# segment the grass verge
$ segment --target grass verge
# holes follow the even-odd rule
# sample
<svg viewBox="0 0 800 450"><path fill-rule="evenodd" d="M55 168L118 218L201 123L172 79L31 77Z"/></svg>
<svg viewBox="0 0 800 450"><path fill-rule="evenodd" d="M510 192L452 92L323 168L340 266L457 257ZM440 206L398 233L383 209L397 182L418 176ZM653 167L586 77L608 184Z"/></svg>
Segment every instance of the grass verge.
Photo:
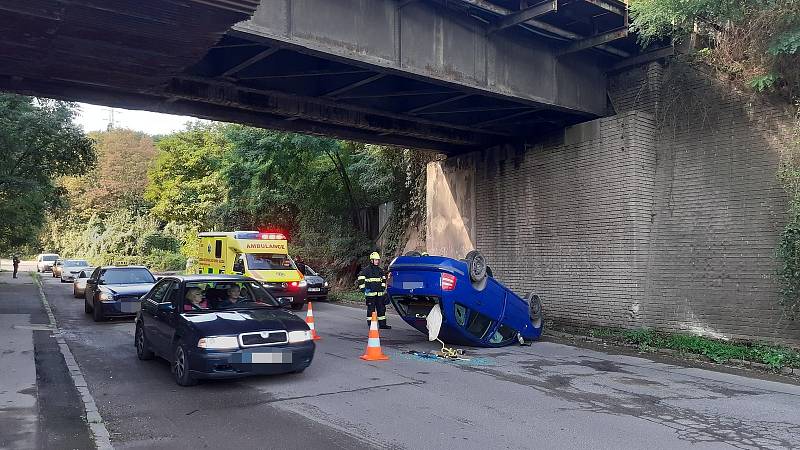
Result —
<svg viewBox="0 0 800 450"><path fill-rule="evenodd" d="M588 330L588 336L622 344L637 346L641 352L654 352L660 349L670 349L680 353L702 355L717 363L724 363L733 360L747 361L766 365L777 372L784 367L800 368L800 351L788 347L756 342L744 342L728 341L700 336L684 334L660 332L650 329L639 329L627 330L611 328L593 328Z"/></svg>
<svg viewBox="0 0 800 450"><path fill-rule="evenodd" d="M354 290L331 290L328 295L328 302L335 302L364 303L364 295L362 292Z"/></svg>

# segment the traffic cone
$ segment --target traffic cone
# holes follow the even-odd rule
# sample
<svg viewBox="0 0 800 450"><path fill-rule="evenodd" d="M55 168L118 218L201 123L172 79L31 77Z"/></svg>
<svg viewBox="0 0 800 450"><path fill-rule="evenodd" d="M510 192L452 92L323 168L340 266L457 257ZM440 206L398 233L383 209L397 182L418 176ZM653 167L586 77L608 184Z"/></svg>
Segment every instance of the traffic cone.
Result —
<svg viewBox="0 0 800 450"><path fill-rule="evenodd" d="M306 322L310 329L312 336L313 340L318 340L322 338L316 333L312 305L312 304L309 300L308 305Z"/></svg>
<svg viewBox="0 0 800 450"><path fill-rule="evenodd" d="M365 353L360 358L363 360L370 361L387 360L390 358L384 354L383 354L380 343L377 318L377 313L373 310L368 338L368 344Z"/></svg>

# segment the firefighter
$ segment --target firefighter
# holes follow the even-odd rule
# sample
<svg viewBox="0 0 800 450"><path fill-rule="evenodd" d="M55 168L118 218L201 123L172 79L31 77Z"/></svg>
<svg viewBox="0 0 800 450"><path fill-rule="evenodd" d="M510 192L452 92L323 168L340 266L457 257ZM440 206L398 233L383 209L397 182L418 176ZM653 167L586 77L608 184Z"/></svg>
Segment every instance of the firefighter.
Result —
<svg viewBox="0 0 800 450"><path fill-rule="evenodd" d="M367 306L367 322L369 327L372 312L376 310L380 329L391 329L391 326L387 325L386 320L386 303L385 299L386 291L386 275L380 267L380 256L376 251L370 254L370 264L360 272L358 279L358 286L364 293Z"/></svg>

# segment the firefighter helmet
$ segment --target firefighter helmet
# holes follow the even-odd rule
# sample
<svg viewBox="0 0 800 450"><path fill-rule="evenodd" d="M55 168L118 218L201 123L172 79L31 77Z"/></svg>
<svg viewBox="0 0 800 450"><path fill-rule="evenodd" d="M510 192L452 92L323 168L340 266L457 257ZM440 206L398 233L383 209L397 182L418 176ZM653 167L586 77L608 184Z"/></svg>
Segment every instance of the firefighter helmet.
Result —
<svg viewBox="0 0 800 450"><path fill-rule="evenodd" d="M377 252L372 252L370 255L369 259L372 260L379 260L381 259L379 253Z"/></svg>

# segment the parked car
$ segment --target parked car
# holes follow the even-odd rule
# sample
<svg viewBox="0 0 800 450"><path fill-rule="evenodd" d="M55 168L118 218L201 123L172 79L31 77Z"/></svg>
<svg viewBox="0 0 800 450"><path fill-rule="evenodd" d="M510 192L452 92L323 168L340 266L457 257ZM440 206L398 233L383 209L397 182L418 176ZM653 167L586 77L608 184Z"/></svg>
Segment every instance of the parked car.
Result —
<svg viewBox="0 0 800 450"><path fill-rule="evenodd" d="M542 305L538 296L531 292L524 300L487 273L486 259L478 251L471 251L463 261L440 256L402 256L395 259L390 265L387 291L393 305L404 321L424 334L428 334L426 319L435 304L440 304L442 320L439 338L447 343L488 347L498 347L514 343L537 340L541 335L543 323Z"/></svg>
<svg viewBox="0 0 800 450"><path fill-rule="evenodd" d="M42 253L37 256L36 262L37 268L37 272L42 273L42 272L51 271L54 263L59 259L59 255L54 253Z"/></svg>
<svg viewBox="0 0 800 450"><path fill-rule="evenodd" d="M89 263L85 260L79 259L70 259L68 260L64 260L59 271L60 273L60 280L62 283L74 281L77 274L86 268L89 267Z"/></svg>
<svg viewBox="0 0 800 450"><path fill-rule="evenodd" d="M84 296L85 302L85 312L93 315L94 321L101 321L108 317L115 316L132 316L138 313L141 304L140 298L152 288L156 281L152 273L144 266L104 266L96 269L86 283Z"/></svg>
<svg viewBox="0 0 800 450"><path fill-rule="evenodd" d="M329 283L312 268L308 265L304 265L304 278L307 283L307 296L309 300L326 300L329 292Z"/></svg>
<svg viewBox="0 0 800 450"><path fill-rule="evenodd" d="M300 373L311 364L316 349L309 328L303 320L281 307L290 305L290 299L280 303L257 281L251 278L237 275L187 275L163 277L143 298L141 311L136 316L135 343L138 358L144 360L159 356L171 362L173 376L178 384L184 386L195 384L198 379L232 378L260 374Z"/></svg>
<svg viewBox="0 0 800 450"><path fill-rule="evenodd" d="M86 282L96 268L97 267L86 267L76 274L75 278L73 282L73 296L76 298L84 298L85 292Z"/></svg>
<svg viewBox="0 0 800 450"><path fill-rule="evenodd" d="M59 277L61 274L61 270L64 260L60 258L54 262L54 263L51 269L51 276L54 278Z"/></svg>

